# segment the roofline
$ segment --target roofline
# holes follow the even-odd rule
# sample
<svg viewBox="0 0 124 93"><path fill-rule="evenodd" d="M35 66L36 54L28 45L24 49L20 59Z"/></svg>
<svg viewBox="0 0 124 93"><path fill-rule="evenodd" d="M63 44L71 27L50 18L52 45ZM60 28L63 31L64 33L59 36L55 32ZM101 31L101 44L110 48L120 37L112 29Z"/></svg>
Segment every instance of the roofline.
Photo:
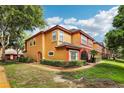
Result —
<svg viewBox="0 0 124 93"><path fill-rule="evenodd" d="M67 29L61 26L57 25L45 31L44 33L46 33L50 31L52 31L56 29L59 29L70 34L72 33Z"/></svg>
<svg viewBox="0 0 124 93"><path fill-rule="evenodd" d="M96 41L94 43L98 44L103 47L105 47L103 45Z"/></svg>
<svg viewBox="0 0 124 93"><path fill-rule="evenodd" d="M78 31L72 32L73 34L79 32L87 37L92 40L95 41L94 38L93 38L85 32L81 30L76 30Z"/></svg>
<svg viewBox="0 0 124 93"><path fill-rule="evenodd" d="M41 31L39 32L25 40L26 41L27 41L43 33L45 32Z"/></svg>
<svg viewBox="0 0 124 93"><path fill-rule="evenodd" d="M48 29L49 30L43 31L41 31L34 35L25 40L26 41L27 41L43 33L46 33L52 31L56 29L59 29L70 34L72 33L67 29L61 26L57 25L53 27Z"/></svg>
<svg viewBox="0 0 124 93"><path fill-rule="evenodd" d="M49 30L44 31L41 31L34 35L25 40L26 41L27 41L41 34L46 33L52 31L56 29L59 29L69 34L73 34L79 32L84 35L90 39L92 39L94 42L94 39L89 35L83 31L82 30L78 30L74 32L72 32L65 28L61 26L57 25L53 27L48 29Z"/></svg>
<svg viewBox="0 0 124 93"><path fill-rule="evenodd" d="M79 50L81 49L81 47L77 47L66 45L62 46L56 46L56 48L60 48L64 47L65 48L69 48Z"/></svg>

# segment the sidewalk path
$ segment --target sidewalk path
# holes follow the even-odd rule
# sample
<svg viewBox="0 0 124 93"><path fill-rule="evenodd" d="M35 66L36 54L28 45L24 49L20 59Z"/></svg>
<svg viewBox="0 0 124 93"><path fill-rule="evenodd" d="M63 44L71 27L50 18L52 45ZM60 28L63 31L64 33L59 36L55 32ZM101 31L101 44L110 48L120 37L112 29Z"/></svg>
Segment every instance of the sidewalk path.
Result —
<svg viewBox="0 0 124 93"><path fill-rule="evenodd" d="M5 70L4 67L0 66L0 88L10 88L10 86L5 74Z"/></svg>
<svg viewBox="0 0 124 93"><path fill-rule="evenodd" d="M39 68L43 70L49 71L60 72L70 72L80 70L89 68L94 66L100 63L89 63L89 65L84 66L76 68L69 68L55 67L46 65L38 64L26 64L33 67Z"/></svg>

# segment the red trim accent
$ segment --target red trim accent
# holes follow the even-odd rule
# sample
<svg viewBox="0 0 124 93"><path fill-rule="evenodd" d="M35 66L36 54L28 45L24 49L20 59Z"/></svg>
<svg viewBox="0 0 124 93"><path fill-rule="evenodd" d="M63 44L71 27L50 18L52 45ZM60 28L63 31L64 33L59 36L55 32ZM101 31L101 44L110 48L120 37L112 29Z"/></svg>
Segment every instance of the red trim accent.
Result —
<svg viewBox="0 0 124 93"><path fill-rule="evenodd" d="M81 51L80 53L81 49L78 54L78 60L81 60Z"/></svg>
<svg viewBox="0 0 124 93"><path fill-rule="evenodd" d="M69 50L67 48L67 55L66 53L67 61L69 61Z"/></svg>

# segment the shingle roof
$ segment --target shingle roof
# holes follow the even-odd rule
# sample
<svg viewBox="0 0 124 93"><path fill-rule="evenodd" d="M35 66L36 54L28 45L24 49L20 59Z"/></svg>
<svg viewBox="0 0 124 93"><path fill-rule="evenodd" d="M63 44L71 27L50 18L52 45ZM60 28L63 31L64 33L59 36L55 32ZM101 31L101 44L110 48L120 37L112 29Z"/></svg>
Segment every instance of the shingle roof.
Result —
<svg viewBox="0 0 124 93"><path fill-rule="evenodd" d="M61 26L57 25L45 31L41 31L38 33L32 36L25 41L27 41L40 34L50 32L48 31L52 31L56 29L59 29L70 34L74 34L76 32L80 32L80 33L85 35L87 37L93 40L94 40L92 37L83 31L79 29L71 29L69 30Z"/></svg>
<svg viewBox="0 0 124 93"><path fill-rule="evenodd" d="M62 47L64 47L76 49L81 49L81 47L73 45L73 44L66 42L64 42L58 46L56 46L57 48Z"/></svg>
<svg viewBox="0 0 124 93"><path fill-rule="evenodd" d="M103 47L104 47L103 43L95 41L94 43L98 44Z"/></svg>
<svg viewBox="0 0 124 93"><path fill-rule="evenodd" d="M6 49L5 52L5 54L17 54L17 52L17 51L11 48L10 49ZM23 54L21 50L18 54L23 55Z"/></svg>

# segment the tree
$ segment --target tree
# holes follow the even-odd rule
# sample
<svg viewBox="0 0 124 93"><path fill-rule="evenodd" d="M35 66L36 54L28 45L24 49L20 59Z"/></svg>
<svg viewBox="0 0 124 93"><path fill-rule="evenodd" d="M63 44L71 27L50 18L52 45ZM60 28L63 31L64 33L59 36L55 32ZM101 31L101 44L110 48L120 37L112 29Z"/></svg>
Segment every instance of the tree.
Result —
<svg viewBox="0 0 124 93"><path fill-rule="evenodd" d="M6 48L9 44L10 39L14 37L21 37L20 33L22 33L24 31L32 31L36 28L39 27L44 27L45 23L44 19L43 18L43 11L41 6L33 6L30 5L26 6L0 6L0 42L2 46L2 59L4 62L5 58L5 50Z"/></svg>
<svg viewBox="0 0 124 93"><path fill-rule="evenodd" d="M18 55L20 51L24 51L25 40L31 36L25 32L23 32L19 34L21 35L18 37L12 38L11 37L9 46L13 47L17 52L17 57L18 59Z"/></svg>
<svg viewBox="0 0 124 93"><path fill-rule="evenodd" d="M95 62L95 54L96 56L98 52L96 50L92 50L90 51L91 57L91 61L94 62Z"/></svg>
<svg viewBox="0 0 124 93"><path fill-rule="evenodd" d="M115 16L113 22L113 26L117 28L115 29L120 29L124 30L124 5L121 5L118 9L118 15Z"/></svg>
<svg viewBox="0 0 124 93"><path fill-rule="evenodd" d="M113 57L114 60L118 55L123 55L124 51L123 53L124 47L124 5L121 5L118 9L118 15L115 16L113 22L113 26L116 28L112 30L107 33L106 32L105 38L105 42L107 47L111 50ZM120 54L121 53L123 54Z"/></svg>

